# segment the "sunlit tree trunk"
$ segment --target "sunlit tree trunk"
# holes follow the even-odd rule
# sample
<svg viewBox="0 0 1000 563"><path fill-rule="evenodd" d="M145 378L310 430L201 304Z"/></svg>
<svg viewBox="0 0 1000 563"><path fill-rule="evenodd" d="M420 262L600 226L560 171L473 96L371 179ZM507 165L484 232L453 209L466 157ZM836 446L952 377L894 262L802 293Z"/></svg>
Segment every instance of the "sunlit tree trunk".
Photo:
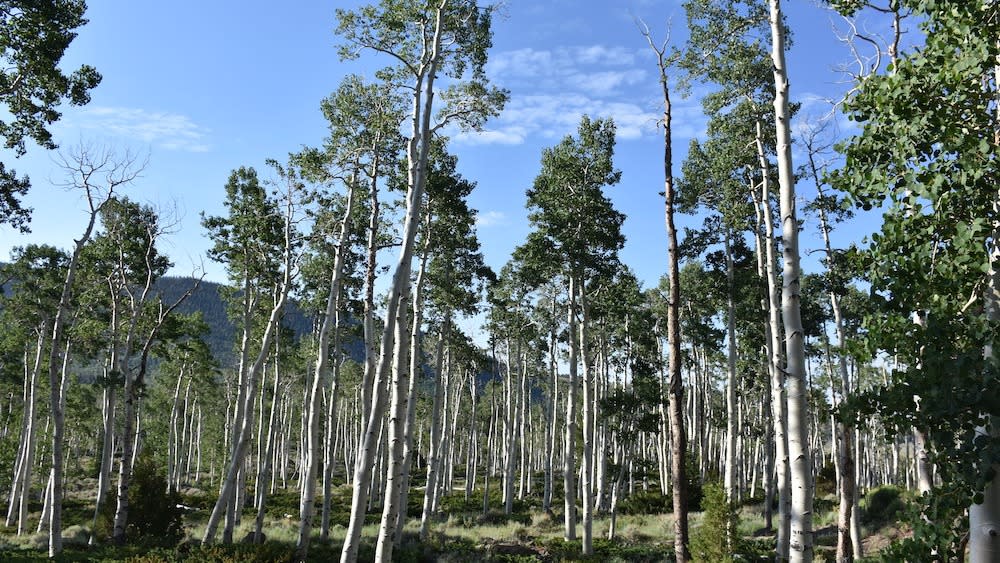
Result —
<svg viewBox="0 0 1000 563"><path fill-rule="evenodd" d="M774 102L781 215L783 238L783 269L782 310L786 347L786 373L787 382L789 463L792 488L792 504L789 543L789 557L792 562L811 562L813 555L812 520L813 489L809 445L807 387L805 377L804 335L800 312L800 277L798 235L799 227L796 215L795 182L792 162L787 68L785 64L785 35L780 0L770 0L770 17L775 98Z"/></svg>
<svg viewBox="0 0 1000 563"><path fill-rule="evenodd" d="M571 273L569 277L569 297L568 320L569 330L568 337L570 342L568 363L569 375L567 398L564 447L564 511L565 529L564 540L569 541L577 540L576 523L576 504L577 490L575 478L576 466L576 411L578 379L577 353L578 349L577 338L577 281L575 273Z"/></svg>

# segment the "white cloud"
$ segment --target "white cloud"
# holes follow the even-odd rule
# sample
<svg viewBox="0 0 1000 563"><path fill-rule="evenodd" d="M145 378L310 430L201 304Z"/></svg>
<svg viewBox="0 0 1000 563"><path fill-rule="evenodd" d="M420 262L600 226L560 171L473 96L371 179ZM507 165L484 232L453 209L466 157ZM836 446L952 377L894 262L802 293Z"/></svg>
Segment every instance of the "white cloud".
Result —
<svg viewBox="0 0 1000 563"><path fill-rule="evenodd" d="M184 115L166 112L155 112L137 108L107 107L95 106L82 109L74 120L80 128L97 130L103 133L122 137L170 150L194 152L208 152L212 147L206 142L207 130L200 126Z"/></svg>
<svg viewBox="0 0 1000 563"><path fill-rule="evenodd" d="M590 45L547 49L524 48L491 54L488 73L496 83L511 90L511 99L501 116L490 123L487 131L476 133L460 133L452 135L456 140L471 144L520 144L535 136L548 140L560 138L575 131L582 115L613 118L618 128L618 139L631 140L657 134L657 123L661 116L659 88L646 50L604 45ZM694 101L679 100L674 103L674 135L680 139L692 138L705 130L705 122L700 106Z"/></svg>
<svg viewBox="0 0 1000 563"><path fill-rule="evenodd" d="M506 217L504 213L497 211L489 211L485 212L477 212L476 221L476 227L489 227L506 224Z"/></svg>
<svg viewBox="0 0 1000 563"><path fill-rule="evenodd" d="M496 129L485 129L481 131L476 131L460 132L451 136L456 140L473 145L497 144L508 145L515 145L523 143L526 138L527 132L523 127L517 126L509 126Z"/></svg>
<svg viewBox="0 0 1000 563"><path fill-rule="evenodd" d="M618 46L612 47L608 47L601 45L596 45L580 48L577 54L577 60L583 64L602 64L614 66L628 66L635 63L636 51Z"/></svg>

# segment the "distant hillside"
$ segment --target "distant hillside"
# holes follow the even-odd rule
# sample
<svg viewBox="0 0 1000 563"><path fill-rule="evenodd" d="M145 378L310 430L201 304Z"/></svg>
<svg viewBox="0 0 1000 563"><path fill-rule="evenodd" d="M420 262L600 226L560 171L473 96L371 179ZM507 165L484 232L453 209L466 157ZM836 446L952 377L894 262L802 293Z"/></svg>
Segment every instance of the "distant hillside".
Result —
<svg viewBox="0 0 1000 563"><path fill-rule="evenodd" d="M225 302L222 298L220 292L222 285L214 282L202 281L193 294L178 308L178 312L185 314L201 312L210 330L206 342L214 356L223 366L232 364L236 357L234 349L236 330L234 325L228 317ZM163 277L156 283L156 290L160 292L166 302L173 302L185 292L197 281L192 277ZM290 301L284 315L284 325L292 329L297 338L311 332L311 322L296 304Z"/></svg>

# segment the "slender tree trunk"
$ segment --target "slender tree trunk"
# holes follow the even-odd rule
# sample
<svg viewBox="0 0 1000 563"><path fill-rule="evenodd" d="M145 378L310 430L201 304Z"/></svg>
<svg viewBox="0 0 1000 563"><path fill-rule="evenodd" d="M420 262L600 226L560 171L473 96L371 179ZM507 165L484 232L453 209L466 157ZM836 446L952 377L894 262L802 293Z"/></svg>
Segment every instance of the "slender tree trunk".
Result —
<svg viewBox="0 0 1000 563"><path fill-rule="evenodd" d="M789 559L794 563L811 561L813 556L812 519L812 503L813 491L809 445L807 389L805 377L804 335L800 312L800 280L798 232L790 134L787 68L785 64L785 33L779 0L770 0L770 15L773 71L776 95L774 101L781 214L783 234L783 267L782 316L785 332L787 361L785 371L788 389L788 436L792 500Z"/></svg>
<svg viewBox="0 0 1000 563"><path fill-rule="evenodd" d="M593 378L589 350L588 334L589 312L585 292L585 285L581 282L579 290L579 301L581 313L581 318L578 329L580 353L582 361L583 373L583 448L582 480L581 487L583 493L583 532L582 551L585 556L593 555L593 528L594 494L593 470L594 460L594 421L595 415L593 401Z"/></svg>
<svg viewBox="0 0 1000 563"><path fill-rule="evenodd" d="M681 370L679 257L674 202L675 195L672 168L672 109L668 71L670 63L666 58L666 44L656 47L647 27L644 34L650 47L657 56L658 76L662 93L664 108L662 124L664 129L664 212L668 243L668 290L667 336L669 345L668 356L668 404L671 446L671 471L673 494L674 534L674 554L676 563L685 563L689 558L688 545L688 497L686 471L686 437L684 427L684 400Z"/></svg>
<svg viewBox="0 0 1000 563"><path fill-rule="evenodd" d="M245 374L248 387L243 395L245 403L240 410L244 413L243 417L234 421L237 433L232 446L233 450L218 499L211 513L201 543L208 544L214 541L219 522L225 514L234 513L236 508L234 501L244 468L253 433L253 410L257 388L265 363L271 351L273 342L277 335L280 317L292 285L293 265L290 217L286 221L286 234L283 278L279 286L262 338L261 346L256 358ZM231 540L235 518L231 518L227 515L226 529L224 535Z"/></svg>
<svg viewBox="0 0 1000 563"><path fill-rule="evenodd" d="M352 178L348 186L347 200L340 226L339 244L335 253L334 263L330 276L330 284L325 313L322 320L317 345L317 357L310 394L308 399L305 467L300 480L302 487L300 499L300 520L297 544L297 558L305 560L308 550L314 512L316 477L321 456L321 447L319 431L320 407L324 378L329 361L329 343L331 330L336 330L338 305L340 301L340 288L350 230L350 221L354 207L356 178ZM332 421L335 414L336 396L338 383L334 377L330 384L331 393L328 420ZM324 489L328 495L329 480L324 478ZM328 520L327 511L324 510L324 531ZM324 509L329 505L324 500ZM339 350L335 350L335 355L339 355Z"/></svg>
<svg viewBox="0 0 1000 563"><path fill-rule="evenodd" d="M7 519L8 527L12 522L12 516L16 508L18 516L17 535L24 533L27 523L30 491L35 454L37 422L35 412L37 401L37 394L38 378L41 372L41 362L44 349L44 328L40 329L37 342L35 358L31 371L30 377L25 379L26 387L25 393L26 399L23 439L20 450L23 454L13 481L16 485L12 484L11 504Z"/></svg>
<svg viewBox="0 0 1000 563"><path fill-rule="evenodd" d="M408 165L408 178L407 203L400 255L389 289L385 320L382 333L381 350L373 388L378 390L387 379L391 368L391 356L401 294L409 288L412 255L421 214L431 131L430 122L433 105L434 85L440 55L443 15L443 6L439 6L435 14L435 30L431 40L429 62L418 69L413 91L413 111L411 117L411 134L407 145ZM384 393L373 393L371 412L368 420L354 478L354 491L349 526L341 556L342 563L352 563L356 560L367 501L368 488L375 452L376 429L385 409Z"/></svg>
<svg viewBox="0 0 1000 563"><path fill-rule="evenodd" d="M422 541L426 539L429 532L430 518L433 505L433 498L438 481L441 452L441 412L443 407L445 379L443 370L445 365L444 359L445 351L445 342L450 331L450 314L445 314L436 348L434 396L431 413L431 421L426 483L420 529L420 537Z"/></svg>
<svg viewBox="0 0 1000 563"><path fill-rule="evenodd" d="M737 378L736 370L737 356L736 352L735 307L735 271L730 231L727 226L724 235L724 241L726 260L727 290L727 372L726 395L726 416L727 420L724 471L724 481L725 493L727 502L735 505L737 501L737 438L738 434L737 421L737 396L736 392ZM728 525L725 530L726 536L726 542L730 553L735 552L733 542L734 531Z"/></svg>
<svg viewBox="0 0 1000 563"><path fill-rule="evenodd" d="M407 399L405 394L408 387L409 349L407 314L407 296L403 295L399 302L398 330L396 340L392 381L390 386L391 400L387 432L388 465L382 516L377 538L375 560L384 563L392 562L392 555L396 540L397 526L400 507L402 471L403 467L403 442Z"/></svg>
<svg viewBox="0 0 1000 563"><path fill-rule="evenodd" d="M49 537L49 557L55 557L62 552L62 502L64 413L62 399L62 386L59 367L60 345L63 341L66 318L69 312L80 255L84 247L90 239L98 216L104 204L111 199L111 190L102 204L94 205L93 192L88 188L88 202L90 206L89 220L82 236L75 241L74 249L69 262L58 305L52 323L52 335L49 342L49 354L48 371L50 387L50 401L53 423L52 446L52 508L50 512Z"/></svg>
<svg viewBox="0 0 1000 563"><path fill-rule="evenodd" d="M569 541L576 540L576 503L577 491L575 478L576 466L576 412L578 377L577 354L578 350L577 333L577 281L575 273L571 272L569 278L569 297L570 301L568 310L569 340L569 356L568 360L569 378L567 398L564 450L564 481L565 529L564 540Z"/></svg>
<svg viewBox="0 0 1000 563"><path fill-rule="evenodd" d="M412 305L412 318L409 342L409 375L406 399L405 423L403 433L403 463L398 505L399 507L397 520L395 526L395 545L400 546L404 526L407 516L412 461L414 456L413 437L417 396L416 383L418 374L421 370L421 340L423 320L423 290L431 238L429 232L425 236L423 253L413 292Z"/></svg>
<svg viewBox="0 0 1000 563"><path fill-rule="evenodd" d="M970 530L969 543L970 563L985 563L1000 560L1000 485L1000 476L1000 464L994 463L991 467L995 476L985 485L982 504L972 504L969 509L969 522ZM1000 224L994 222L993 227L992 240L989 250L989 268L984 299L984 305L988 321L997 322L1000 318ZM997 99L996 116L997 128L994 138L995 147L1000 147L1000 57L994 70ZM1000 417L992 415L989 419L989 430L979 427L978 432L985 434L989 432L994 439L1000 434ZM984 357L989 362L998 362L996 344L991 338L984 348ZM1000 192L997 192L993 204L995 217L1000 208Z"/></svg>

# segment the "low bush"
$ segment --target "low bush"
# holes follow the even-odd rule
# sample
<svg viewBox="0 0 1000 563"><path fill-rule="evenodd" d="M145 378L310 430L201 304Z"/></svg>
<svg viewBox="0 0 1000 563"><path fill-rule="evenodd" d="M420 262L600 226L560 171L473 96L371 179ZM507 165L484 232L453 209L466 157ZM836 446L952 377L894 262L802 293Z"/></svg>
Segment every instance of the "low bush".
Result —
<svg viewBox="0 0 1000 563"><path fill-rule="evenodd" d="M897 521L906 507L907 501L904 490L896 486L886 485L869 490L860 502L861 514L861 524L875 528L879 528Z"/></svg>

